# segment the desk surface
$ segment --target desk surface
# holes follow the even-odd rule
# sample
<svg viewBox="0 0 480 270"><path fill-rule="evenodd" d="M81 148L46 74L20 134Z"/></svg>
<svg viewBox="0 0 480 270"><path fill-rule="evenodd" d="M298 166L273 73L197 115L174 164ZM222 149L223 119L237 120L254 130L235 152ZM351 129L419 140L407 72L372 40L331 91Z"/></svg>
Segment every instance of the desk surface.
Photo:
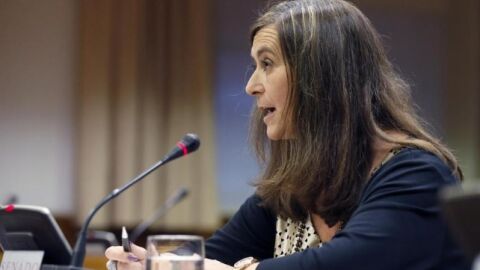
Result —
<svg viewBox="0 0 480 270"><path fill-rule="evenodd" d="M87 268L94 270L105 270L107 261L108 261L105 256L95 255L96 256L91 255L87 255L84 262L84 267Z"/></svg>

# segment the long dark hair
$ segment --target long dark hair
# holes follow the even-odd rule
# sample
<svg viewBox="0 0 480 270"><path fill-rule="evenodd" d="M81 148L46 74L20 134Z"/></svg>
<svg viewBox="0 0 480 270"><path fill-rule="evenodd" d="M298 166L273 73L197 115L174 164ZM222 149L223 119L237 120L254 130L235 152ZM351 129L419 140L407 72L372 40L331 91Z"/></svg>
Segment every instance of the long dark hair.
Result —
<svg viewBox="0 0 480 270"><path fill-rule="evenodd" d="M265 204L277 212L280 216L300 220L305 218L308 212L319 214L330 227L339 221L346 222L356 207L363 188L368 180L374 157L373 142L376 137L387 142L424 149L440 157L458 177L463 178L454 156L449 150L430 134L423 126L412 105L409 87L394 70L385 53L378 34L369 21L355 6L343 0L299 0L282 2L272 6L252 25L251 42L258 31L267 26L274 26L278 32L280 44L288 72L289 87L288 110L292 120L290 124L295 132L295 139L290 140L270 141L266 136L266 128L262 121L262 113L254 109L251 127L251 138L258 158L264 166L264 170L257 184L257 193L262 197ZM387 131L395 131L408 135L409 139L401 139L389 135Z"/></svg>

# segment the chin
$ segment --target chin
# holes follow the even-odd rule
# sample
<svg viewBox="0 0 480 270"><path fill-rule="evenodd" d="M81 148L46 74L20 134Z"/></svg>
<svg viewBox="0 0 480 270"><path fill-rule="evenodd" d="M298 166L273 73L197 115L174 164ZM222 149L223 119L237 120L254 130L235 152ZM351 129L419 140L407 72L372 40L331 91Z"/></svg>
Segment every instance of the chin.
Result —
<svg viewBox="0 0 480 270"><path fill-rule="evenodd" d="M281 140L283 137L281 133L280 135L280 132L275 131L277 130L269 131L267 128L267 136L270 140L275 141Z"/></svg>

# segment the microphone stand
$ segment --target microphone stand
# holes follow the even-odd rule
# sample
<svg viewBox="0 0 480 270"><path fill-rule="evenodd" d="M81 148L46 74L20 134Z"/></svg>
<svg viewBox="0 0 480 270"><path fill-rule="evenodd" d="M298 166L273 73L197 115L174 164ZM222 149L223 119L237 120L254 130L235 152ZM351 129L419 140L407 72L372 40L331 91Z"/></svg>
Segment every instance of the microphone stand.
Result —
<svg viewBox="0 0 480 270"><path fill-rule="evenodd" d="M82 267L85 256L86 250L87 230L91 221L100 208L136 183L141 180L159 167L168 162L177 158L185 155L198 149L200 142L196 134L187 134L177 145L174 149L161 160L135 178L123 186L114 190L100 201L91 211L83 224L73 251L70 267Z"/></svg>
<svg viewBox="0 0 480 270"><path fill-rule="evenodd" d="M80 231L78 240L74 248L74 252L72 254L72 258L71 265L73 266L80 267L83 263L84 258L85 256L86 248L87 230L91 221L100 208L136 183L148 175L156 169L165 163L163 160L161 160L138 176L134 179L120 188L114 190L100 201L90 212Z"/></svg>

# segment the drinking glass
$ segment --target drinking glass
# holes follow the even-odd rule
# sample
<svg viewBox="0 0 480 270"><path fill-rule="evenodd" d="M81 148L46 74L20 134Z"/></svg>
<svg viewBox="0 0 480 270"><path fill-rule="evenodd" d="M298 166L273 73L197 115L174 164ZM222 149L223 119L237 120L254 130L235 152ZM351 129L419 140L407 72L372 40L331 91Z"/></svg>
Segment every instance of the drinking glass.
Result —
<svg viewBox="0 0 480 270"><path fill-rule="evenodd" d="M205 251L203 238L201 236L189 235L154 235L147 238L147 251L146 270L203 270L204 258Z"/></svg>
<svg viewBox="0 0 480 270"><path fill-rule="evenodd" d="M476 258L473 263L473 267L472 270L480 270L480 252L476 257Z"/></svg>

